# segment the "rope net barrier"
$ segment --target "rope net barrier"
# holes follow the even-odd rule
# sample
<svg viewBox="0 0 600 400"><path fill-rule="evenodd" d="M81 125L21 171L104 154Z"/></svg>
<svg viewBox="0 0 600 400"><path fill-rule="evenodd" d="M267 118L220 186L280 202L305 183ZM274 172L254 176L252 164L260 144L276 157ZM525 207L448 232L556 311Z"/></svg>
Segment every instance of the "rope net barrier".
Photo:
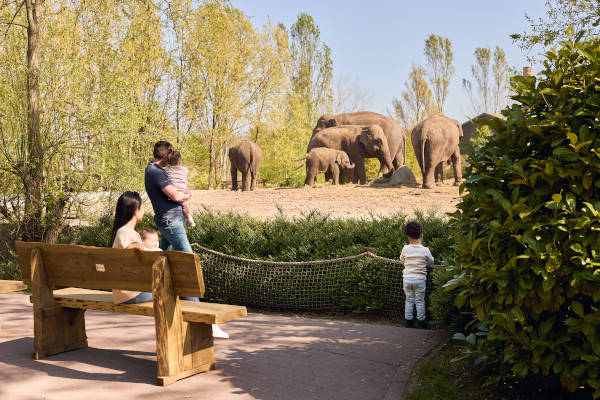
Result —
<svg viewBox="0 0 600 400"><path fill-rule="evenodd" d="M249 259L225 254L194 243L192 245L200 258L205 282L205 299L216 302L293 311L322 311L339 313L350 312L370 312L375 311L394 316L404 316L404 292L402 286L402 277L403 265L400 261L379 256L369 251L356 255L336 259L299 262L284 262ZM431 273L428 273L427 293L431 287Z"/></svg>

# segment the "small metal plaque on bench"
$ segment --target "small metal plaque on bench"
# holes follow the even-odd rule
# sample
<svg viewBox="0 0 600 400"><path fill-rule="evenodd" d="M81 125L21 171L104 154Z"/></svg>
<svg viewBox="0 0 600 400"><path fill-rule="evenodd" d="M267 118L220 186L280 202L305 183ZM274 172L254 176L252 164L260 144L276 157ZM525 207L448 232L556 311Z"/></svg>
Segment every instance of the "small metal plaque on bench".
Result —
<svg viewBox="0 0 600 400"><path fill-rule="evenodd" d="M95 264L96 271L99 272L105 272L105 268L104 264Z"/></svg>

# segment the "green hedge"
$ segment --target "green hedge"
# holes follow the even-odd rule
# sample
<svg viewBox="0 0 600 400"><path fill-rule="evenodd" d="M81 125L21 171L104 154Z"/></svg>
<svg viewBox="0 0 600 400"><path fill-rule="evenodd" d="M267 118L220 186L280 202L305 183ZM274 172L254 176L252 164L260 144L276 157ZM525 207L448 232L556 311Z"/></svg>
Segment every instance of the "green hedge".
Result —
<svg viewBox="0 0 600 400"><path fill-rule="evenodd" d="M205 212L195 216L197 227L188 229L189 240L211 249L231 255L253 259L277 261L303 261L324 260L360 254L368 247L375 247L379 256L397 259L407 241L403 228L408 219L404 214L398 214L388 217L373 217L365 219L343 219L333 218L314 212L299 218L290 218L283 215L267 220L261 220L238 214L218 214ZM386 300L381 294L385 285L385 275L370 267L373 263L365 262L352 269L342 279L350 287L361 288L353 294L337 300L347 311L362 312L384 310ZM416 219L422 223L424 228L424 244L430 248L438 263L452 263L452 242L448 221L433 214L417 214ZM430 311L435 322L442 325L453 324L457 312L452 295L444 292L440 287L447 281L448 271L437 269L432 273L434 285L430 289L432 301ZM108 216L100 219L90 226L67 231L60 240L65 243L76 243L94 246L105 246L109 239L112 220ZM147 214L141 226L153 226L152 218ZM224 301L229 297L221 291L219 300ZM292 294L292 287L289 293L281 293L282 299Z"/></svg>

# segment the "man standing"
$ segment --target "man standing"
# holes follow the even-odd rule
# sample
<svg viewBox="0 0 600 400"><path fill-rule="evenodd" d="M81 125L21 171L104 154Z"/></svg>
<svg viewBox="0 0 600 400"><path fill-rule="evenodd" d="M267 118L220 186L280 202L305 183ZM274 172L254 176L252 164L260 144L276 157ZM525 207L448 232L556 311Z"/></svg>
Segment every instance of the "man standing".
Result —
<svg viewBox="0 0 600 400"><path fill-rule="evenodd" d="M166 141L159 141L154 146L153 159L148 165L145 170L145 186L147 194L151 202L154 212L154 220L161 234L160 248L164 250L175 250L187 252L193 252L188 239L184 224L184 217L181 203L189 199L192 196L179 191L170 183L166 173L163 168L167 165L169 156L173 150L172 145Z"/></svg>
<svg viewBox="0 0 600 400"><path fill-rule="evenodd" d="M169 155L173 152L172 145L166 141L159 141L154 146L153 159L145 169L145 187L154 211L154 220L161 234L160 245L161 250L175 250L193 253L184 225L184 216L181 203L189 199L192 195L177 190L175 186L170 184L168 177L163 168L168 164ZM218 325L212 324L213 337L224 338L230 338ZM198 297L180 297L184 300L199 301Z"/></svg>

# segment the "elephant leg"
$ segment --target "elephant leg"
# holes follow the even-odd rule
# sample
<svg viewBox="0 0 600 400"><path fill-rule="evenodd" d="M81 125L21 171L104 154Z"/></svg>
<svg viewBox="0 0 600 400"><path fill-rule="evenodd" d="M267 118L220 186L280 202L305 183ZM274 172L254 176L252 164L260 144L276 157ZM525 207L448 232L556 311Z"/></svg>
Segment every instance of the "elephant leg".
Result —
<svg viewBox="0 0 600 400"><path fill-rule="evenodd" d="M460 150L461 149L457 148L451 157L451 160L453 165L454 175L455 179L454 186L459 186L462 179L462 172L461 159Z"/></svg>
<svg viewBox="0 0 600 400"><path fill-rule="evenodd" d="M257 181L257 171L255 167L253 167L251 171L251 186L250 190L254 191L255 189L256 191Z"/></svg>
<svg viewBox="0 0 600 400"><path fill-rule="evenodd" d="M230 169L231 173L232 189L234 191L236 191L238 187L237 176L237 170L233 164L231 164Z"/></svg>
<svg viewBox="0 0 600 400"><path fill-rule="evenodd" d="M332 171L332 175L333 179L332 184L334 185L338 185L339 183L340 174L340 170L337 164L335 164L331 167Z"/></svg>
<svg viewBox="0 0 600 400"><path fill-rule="evenodd" d="M423 172L423 182L422 187L426 189L431 189L435 187L435 171L437 167L438 163L432 156L432 148L431 144L428 139L424 144L424 152L422 174Z"/></svg>
<svg viewBox="0 0 600 400"><path fill-rule="evenodd" d="M250 179L249 168L244 171L242 171L242 190L244 191L248 191L250 188Z"/></svg>
<svg viewBox="0 0 600 400"><path fill-rule="evenodd" d="M325 181L331 183L333 179L332 173L330 169L327 169L325 172Z"/></svg>
<svg viewBox="0 0 600 400"><path fill-rule="evenodd" d="M364 160L360 159L357 163L356 161L354 171L355 176L353 181L359 181L361 185L365 185L367 181Z"/></svg>
<svg viewBox="0 0 600 400"><path fill-rule="evenodd" d="M402 150L403 149L399 149L392 161L392 163L395 169L398 169L404 165L405 165L404 154Z"/></svg>
<svg viewBox="0 0 600 400"><path fill-rule="evenodd" d="M310 166L307 166L306 171L305 185L310 186L314 186L316 178L317 173L316 173L315 169Z"/></svg>
<svg viewBox="0 0 600 400"><path fill-rule="evenodd" d="M443 162L441 162L436 166L435 171L435 183L438 184L443 184Z"/></svg>

